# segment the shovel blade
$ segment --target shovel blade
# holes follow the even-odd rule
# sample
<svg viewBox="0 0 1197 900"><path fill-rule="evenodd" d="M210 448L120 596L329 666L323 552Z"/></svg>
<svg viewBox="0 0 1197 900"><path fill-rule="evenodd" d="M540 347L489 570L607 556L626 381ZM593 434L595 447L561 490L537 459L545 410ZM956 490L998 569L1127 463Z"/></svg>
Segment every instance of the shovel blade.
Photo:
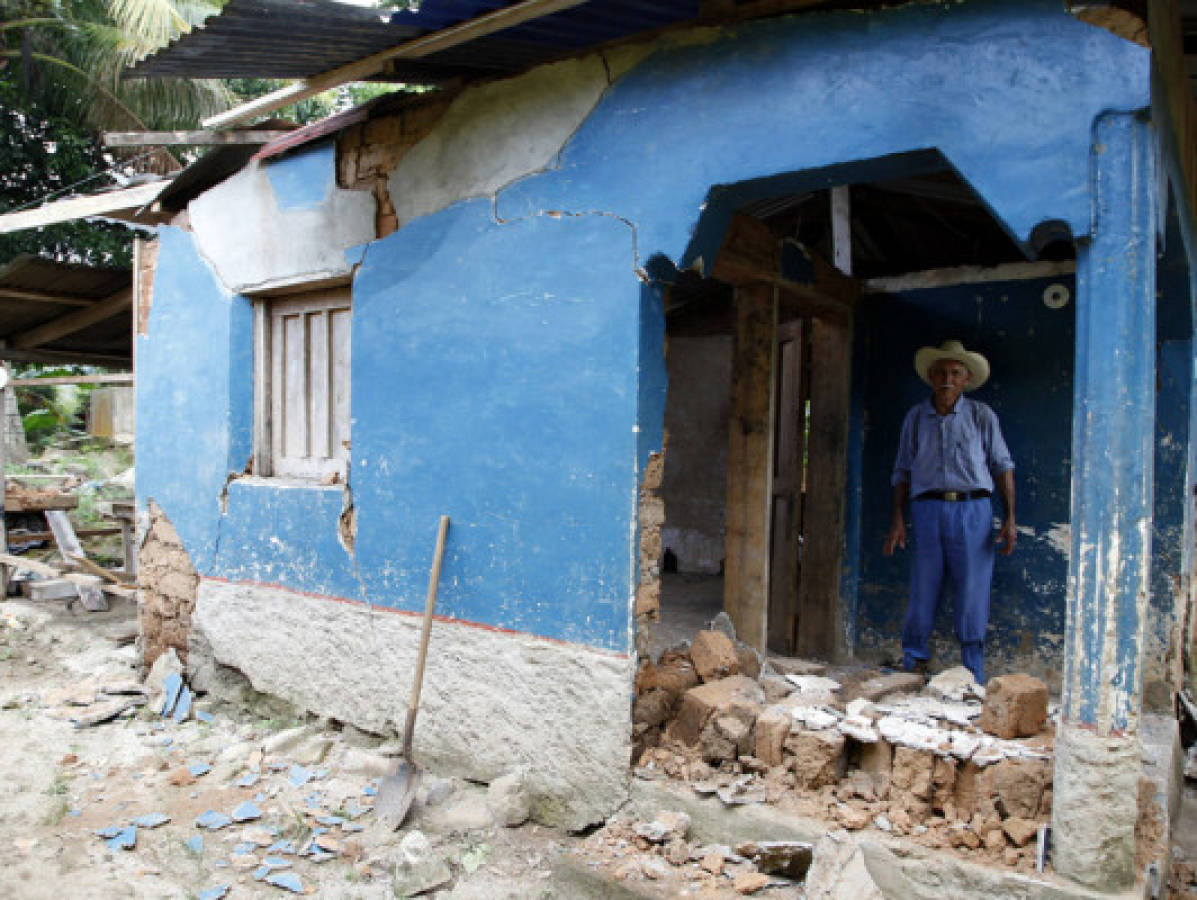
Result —
<svg viewBox="0 0 1197 900"><path fill-rule="evenodd" d="M391 831L398 829L406 819L421 780L421 769L406 760L401 762L395 773L382 779L375 804L376 819Z"/></svg>

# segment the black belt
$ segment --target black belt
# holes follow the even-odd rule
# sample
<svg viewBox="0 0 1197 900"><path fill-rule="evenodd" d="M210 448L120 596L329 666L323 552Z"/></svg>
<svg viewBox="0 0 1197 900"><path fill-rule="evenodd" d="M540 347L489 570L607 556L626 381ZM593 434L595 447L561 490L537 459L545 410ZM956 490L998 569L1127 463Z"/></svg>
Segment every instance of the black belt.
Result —
<svg viewBox="0 0 1197 900"><path fill-rule="evenodd" d="M938 500L954 502L991 497L991 491L982 489L969 491L926 491L913 498L917 500Z"/></svg>

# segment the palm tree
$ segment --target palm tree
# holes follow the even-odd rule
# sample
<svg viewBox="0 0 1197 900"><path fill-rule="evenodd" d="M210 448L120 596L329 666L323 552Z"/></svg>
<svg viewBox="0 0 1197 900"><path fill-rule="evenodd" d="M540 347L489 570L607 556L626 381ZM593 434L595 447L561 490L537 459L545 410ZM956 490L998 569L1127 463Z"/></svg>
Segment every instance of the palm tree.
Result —
<svg viewBox="0 0 1197 900"><path fill-rule="evenodd" d="M230 105L232 97L222 82L179 79L121 79L123 68L191 29L206 17L219 11L219 3L196 0L0 0L0 80L19 81L30 104L91 130L153 130L192 127L196 121Z"/></svg>

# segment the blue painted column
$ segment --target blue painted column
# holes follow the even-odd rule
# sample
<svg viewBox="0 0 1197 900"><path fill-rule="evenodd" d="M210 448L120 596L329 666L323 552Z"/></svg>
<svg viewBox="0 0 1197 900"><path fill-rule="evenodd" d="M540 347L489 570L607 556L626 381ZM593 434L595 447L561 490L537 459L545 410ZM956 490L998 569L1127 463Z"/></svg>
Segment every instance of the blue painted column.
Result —
<svg viewBox="0 0 1197 900"><path fill-rule="evenodd" d="M1140 115L1119 113L1102 115L1094 125L1092 156L1093 221L1091 239L1078 248L1075 392L1074 396L1070 558L1061 726L1058 734L1053 813L1053 864L1058 872L1090 886L1116 890L1133 884L1138 782L1141 766L1138 732L1142 685L1142 651L1147 622L1150 572L1155 386L1155 139L1148 122Z"/></svg>

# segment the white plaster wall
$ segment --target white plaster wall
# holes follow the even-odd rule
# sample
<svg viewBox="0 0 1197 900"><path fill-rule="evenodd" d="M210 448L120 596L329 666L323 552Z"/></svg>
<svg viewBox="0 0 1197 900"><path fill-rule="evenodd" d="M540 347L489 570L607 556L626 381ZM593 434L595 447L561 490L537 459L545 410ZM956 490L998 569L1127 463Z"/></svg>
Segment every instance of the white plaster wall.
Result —
<svg viewBox="0 0 1197 900"><path fill-rule="evenodd" d="M468 89L456 99L431 132L406 153L389 179L389 191L401 226L416 217L441 209L465 198L492 196L502 187L553 164L566 141L582 123L609 84L606 66L599 55L541 67L521 76Z"/></svg>
<svg viewBox="0 0 1197 900"><path fill-rule="evenodd" d="M194 200L189 206L190 219L200 254L209 262L224 285L233 293L262 287L348 275L352 267L345 257L345 250L374 240L375 200L370 192L343 190L335 186L335 155L329 154L328 186L323 203L313 207L281 209L263 165L256 161Z"/></svg>
<svg viewBox="0 0 1197 900"><path fill-rule="evenodd" d="M536 817L547 824L576 829L605 818L627 799L631 735L630 707L634 665L630 658L567 644L465 624L434 622L414 739L414 760L440 771L487 782L518 767L527 771ZM402 731L415 665L421 618L271 587L203 579L199 587L192 624L209 640L216 661L243 671L256 690L275 694L309 711L382 733Z"/></svg>

